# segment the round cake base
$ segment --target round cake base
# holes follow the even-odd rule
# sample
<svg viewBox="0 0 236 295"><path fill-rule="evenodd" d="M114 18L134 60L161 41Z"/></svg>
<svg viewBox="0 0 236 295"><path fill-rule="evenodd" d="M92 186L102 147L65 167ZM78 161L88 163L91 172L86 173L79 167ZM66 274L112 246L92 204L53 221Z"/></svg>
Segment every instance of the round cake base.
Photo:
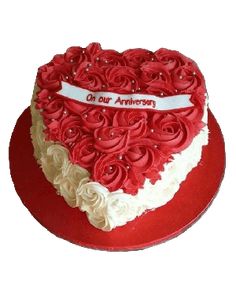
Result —
<svg viewBox="0 0 236 295"><path fill-rule="evenodd" d="M30 136L31 116L29 107L27 108L18 119L11 139L9 153L11 175L17 192L23 203L37 220L52 233L59 237L79 245L95 249L115 251L138 250L163 242L178 235L184 231L198 219L205 211L211 203L217 192L223 178L225 167L225 159L224 140L219 125L211 112L209 110L209 144L203 147L202 158L198 166L191 171L172 200L165 205L152 211L150 211L121 227L116 228L110 232L104 232L94 227L89 223L85 213L81 212L78 208L73 208L69 207L61 196L57 195L55 190L52 185L46 179L33 156L33 148Z"/></svg>

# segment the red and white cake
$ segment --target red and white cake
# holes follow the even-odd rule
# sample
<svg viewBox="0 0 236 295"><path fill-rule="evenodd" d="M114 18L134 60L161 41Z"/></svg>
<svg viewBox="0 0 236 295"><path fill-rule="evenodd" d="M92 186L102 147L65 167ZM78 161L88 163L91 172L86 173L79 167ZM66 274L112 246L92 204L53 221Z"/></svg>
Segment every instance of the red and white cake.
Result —
<svg viewBox="0 0 236 295"><path fill-rule="evenodd" d="M46 178L71 207L76 207L85 212L91 224L100 229L107 231L127 223L148 210L162 206L172 199L189 173L201 160L202 147L208 143L207 110L207 95L203 76L195 62L177 51L161 49L154 52L144 49L130 49L120 53L114 50L103 50L99 43L93 43L85 48L71 47L63 54L55 55L51 61L39 68L31 106L32 122L31 133L35 156Z"/></svg>

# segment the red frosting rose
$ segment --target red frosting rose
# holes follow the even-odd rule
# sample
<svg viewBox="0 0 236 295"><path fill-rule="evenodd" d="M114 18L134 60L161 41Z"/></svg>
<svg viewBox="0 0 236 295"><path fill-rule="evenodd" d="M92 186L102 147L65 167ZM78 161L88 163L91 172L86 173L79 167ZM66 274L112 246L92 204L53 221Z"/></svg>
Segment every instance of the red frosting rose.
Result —
<svg viewBox="0 0 236 295"><path fill-rule="evenodd" d="M155 62L145 62L147 63L142 64L140 68L141 70L141 79L147 83L157 80L162 82L171 83L171 78L169 73L161 63Z"/></svg>
<svg viewBox="0 0 236 295"><path fill-rule="evenodd" d="M59 128L58 136L58 140L65 145L71 147L79 140L77 139L81 139L83 132L81 128L81 120L79 117L75 116L69 116L61 120Z"/></svg>
<svg viewBox="0 0 236 295"><path fill-rule="evenodd" d="M46 128L44 131L46 135L46 138L49 140L57 141L58 139L59 125L60 120L67 115L67 111L64 105L64 100L60 98L55 95L52 99L50 96L50 100L49 102L44 108L42 114L43 114L44 126L45 124Z"/></svg>
<svg viewBox="0 0 236 295"><path fill-rule="evenodd" d="M106 87L106 84L103 71L101 68L92 65L92 64L86 62L82 62L79 66L75 75L74 80L77 84L83 88L88 89L94 91L100 91Z"/></svg>
<svg viewBox="0 0 236 295"><path fill-rule="evenodd" d="M94 43L90 43L86 48L86 52L88 52L90 54L91 58L97 53L102 50L100 43L92 42Z"/></svg>
<svg viewBox="0 0 236 295"><path fill-rule="evenodd" d="M126 180L121 188L123 189L125 193L133 195L135 195L138 193L138 189L143 187L145 181L145 177L143 173L140 172L140 173L134 170L133 171L133 167L128 165L127 167L128 171L128 179Z"/></svg>
<svg viewBox="0 0 236 295"><path fill-rule="evenodd" d="M159 96L168 96L176 94L176 92L174 88L171 83L169 83L159 80L155 80L148 83L148 85L147 90L146 88L147 93Z"/></svg>
<svg viewBox="0 0 236 295"><path fill-rule="evenodd" d="M99 152L95 149L94 144L94 138L90 136L85 136L77 143L76 143L71 152L70 155L71 162L75 164L79 164L82 167L87 169L93 167L94 163L97 159L99 156Z"/></svg>
<svg viewBox="0 0 236 295"><path fill-rule="evenodd" d="M141 64L147 61L155 61L156 59L155 55L151 51L144 49L138 48L136 49L130 49L123 52L123 56L126 61L127 65L134 68L138 68Z"/></svg>
<svg viewBox="0 0 236 295"><path fill-rule="evenodd" d="M114 50L102 50L96 53L93 57L93 61L96 65L103 66L115 66L119 65L121 66L125 65L125 61L120 53Z"/></svg>
<svg viewBox="0 0 236 295"><path fill-rule="evenodd" d="M51 62L55 65L62 65L67 66L66 63L64 56L64 54L56 54L53 58Z"/></svg>
<svg viewBox="0 0 236 295"><path fill-rule="evenodd" d="M191 122L192 122L192 126L194 130L194 134L197 135L199 132L205 125L201 120L203 116L203 108L200 106L198 106L198 107L185 110L179 111L175 113L178 116L182 116L180 117L185 118Z"/></svg>
<svg viewBox="0 0 236 295"><path fill-rule="evenodd" d="M184 56L184 55L177 51L165 49L166 48L161 48L154 53L157 60L159 62L163 64L167 71L171 71L185 64L190 62L191 60Z"/></svg>
<svg viewBox="0 0 236 295"><path fill-rule="evenodd" d="M149 136L155 140L157 145L161 150L170 152L171 153L175 153L179 152L187 147L191 143L193 136L193 128L191 122L185 118L177 115L179 114L169 113L158 113L156 112L153 116L151 122L151 127Z"/></svg>
<svg viewBox="0 0 236 295"><path fill-rule="evenodd" d="M76 61L77 60L73 61L72 57L70 60L66 58L66 54L58 54L57 56L56 54L52 60L53 65L54 64L56 72L57 70L62 73L61 78L61 80L68 82L72 84L73 83L75 74L77 70L78 65ZM64 70L61 70L62 69Z"/></svg>
<svg viewBox="0 0 236 295"><path fill-rule="evenodd" d="M121 160L115 155L107 154L109 155L103 155L95 162L92 175L93 180L98 182L106 187L111 191L114 191L124 187L126 182L129 178L129 167L127 167L127 163L122 160Z"/></svg>
<svg viewBox="0 0 236 295"><path fill-rule="evenodd" d="M88 110L88 106L86 104L80 103L80 102L68 99L65 99L64 102L65 108L71 113L75 115L79 115L82 116L84 112L86 112Z"/></svg>
<svg viewBox="0 0 236 295"><path fill-rule="evenodd" d="M182 117L185 118L191 122L195 130L195 135L203 128L205 124L201 121L203 116L204 111L204 107L205 93L201 91L196 91L191 97L191 101L194 105L194 107L184 110L176 110L175 112L177 115Z"/></svg>
<svg viewBox="0 0 236 295"><path fill-rule="evenodd" d="M130 137L135 139L140 137L144 137L146 135L147 129L147 121L148 115L146 111L130 110L126 110L122 111L117 111L114 116L113 121L113 126L116 127L127 127L130 132Z"/></svg>
<svg viewBox="0 0 236 295"><path fill-rule="evenodd" d="M45 89L42 90L37 92L37 97L35 101L36 103L36 108L39 109L44 109L53 98L54 100L54 92L50 92L49 90Z"/></svg>
<svg viewBox="0 0 236 295"><path fill-rule="evenodd" d="M64 110L64 101L63 99L56 96L54 97L49 96L48 98L49 102L44 108L43 111L43 115L45 119L56 120L60 119L62 117Z"/></svg>
<svg viewBox="0 0 236 295"><path fill-rule="evenodd" d="M172 74L172 79L174 87L181 92L186 93L192 93L193 91L204 83L202 75L199 73L198 69L192 66L187 65L177 68Z"/></svg>
<svg viewBox="0 0 236 295"><path fill-rule="evenodd" d="M62 73L58 71L55 70L55 66L51 63L48 64L43 66L39 68L37 76L37 85L41 88L43 88L51 90L56 90L60 89L61 82L60 82L62 79Z"/></svg>
<svg viewBox="0 0 236 295"><path fill-rule="evenodd" d="M158 146L153 140L144 138L146 139L136 140L128 150L125 155L125 159L133 170L135 174L141 174L146 177L150 179L152 183L155 183L160 177L159 173L165 161L167 160L168 156L162 154L158 148Z"/></svg>
<svg viewBox="0 0 236 295"><path fill-rule="evenodd" d="M38 69L37 78L37 85L41 88L47 89L51 91L58 91L61 87L61 81L64 80L62 81L72 82L71 71L71 67L64 64L60 64L57 59L57 58L53 57L56 59L56 63L53 61L43 66Z"/></svg>
<svg viewBox="0 0 236 295"><path fill-rule="evenodd" d="M72 46L66 50L65 56L65 60L66 62L77 63L77 64L81 63L85 61L91 61L90 55L87 49L77 46Z"/></svg>
<svg viewBox="0 0 236 295"><path fill-rule="evenodd" d="M140 90L140 83L139 78L138 78L134 69L130 67L117 66L115 67L107 67L105 70L105 75L108 85L108 91L112 91L120 93L130 93L135 92Z"/></svg>
<svg viewBox="0 0 236 295"><path fill-rule="evenodd" d="M111 125L111 113L105 109L103 109L95 107L96 108L87 108L86 112L83 113L82 118L82 125L83 129L87 132L93 132L93 130L98 128L105 127L109 125Z"/></svg>
<svg viewBox="0 0 236 295"><path fill-rule="evenodd" d="M130 137L130 131L124 128L120 127L104 127L102 128L96 129L94 133L95 141L95 145L96 149L104 153L110 154L119 153L124 153L127 149Z"/></svg>
<svg viewBox="0 0 236 295"><path fill-rule="evenodd" d="M135 171L144 173L149 171L150 168L154 165L156 152L155 153L155 148L151 140L139 140L139 142L133 143L131 147L126 151L125 157L126 161L132 166Z"/></svg>

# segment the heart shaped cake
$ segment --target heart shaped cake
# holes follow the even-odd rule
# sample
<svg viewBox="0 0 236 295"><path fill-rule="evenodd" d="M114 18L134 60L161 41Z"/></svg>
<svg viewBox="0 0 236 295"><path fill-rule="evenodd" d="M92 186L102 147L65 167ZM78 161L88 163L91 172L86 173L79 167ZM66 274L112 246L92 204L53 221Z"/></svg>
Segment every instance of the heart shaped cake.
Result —
<svg viewBox="0 0 236 295"><path fill-rule="evenodd" d="M207 110L207 97L204 79L196 63L179 52L162 48L154 52L144 49L130 49L121 53L114 50L105 50L97 43L93 43L85 48L79 47L71 47L63 54L55 55L51 61L38 69L35 89L31 105L32 122L31 133L35 156L46 178L71 207L77 207L86 213L91 224L105 231L109 231L132 220L147 210L159 207L171 200L188 174L200 162L202 147L208 143Z"/></svg>

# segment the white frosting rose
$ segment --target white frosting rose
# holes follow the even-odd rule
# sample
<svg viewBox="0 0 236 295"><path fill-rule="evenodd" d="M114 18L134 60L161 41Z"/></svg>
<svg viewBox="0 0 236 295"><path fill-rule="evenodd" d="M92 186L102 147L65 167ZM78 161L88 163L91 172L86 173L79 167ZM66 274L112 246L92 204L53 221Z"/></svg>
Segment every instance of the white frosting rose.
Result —
<svg viewBox="0 0 236 295"><path fill-rule="evenodd" d="M80 209L83 211L87 212L87 215L89 220L93 225L97 227L102 228L105 230L110 230L109 222L107 221L106 216L106 204L108 197L109 193L108 189L101 185L101 184L94 182L89 182L80 186L77 190L77 195L80 200L81 200L80 205Z"/></svg>
<svg viewBox="0 0 236 295"><path fill-rule="evenodd" d="M77 193L77 191L83 184L88 182L89 180L87 171L84 171L84 169L80 167L70 164L67 169L67 172L63 178L59 181L58 185L58 189L59 193L63 196L68 205L72 207L80 207L81 201ZM77 181L80 180L79 182Z"/></svg>
<svg viewBox="0 0 236 295"><path fill-rule="evenodd" d="M42 169L45 175L48 180L49 181L57 185L60 183L61 179L63 179L66 169L68 169L69 162L68 159L68 154L67 150L63 147L59 145L55 144L53 144L47 148L46 152L42 153L41 158L41 163Z"/></svg>

